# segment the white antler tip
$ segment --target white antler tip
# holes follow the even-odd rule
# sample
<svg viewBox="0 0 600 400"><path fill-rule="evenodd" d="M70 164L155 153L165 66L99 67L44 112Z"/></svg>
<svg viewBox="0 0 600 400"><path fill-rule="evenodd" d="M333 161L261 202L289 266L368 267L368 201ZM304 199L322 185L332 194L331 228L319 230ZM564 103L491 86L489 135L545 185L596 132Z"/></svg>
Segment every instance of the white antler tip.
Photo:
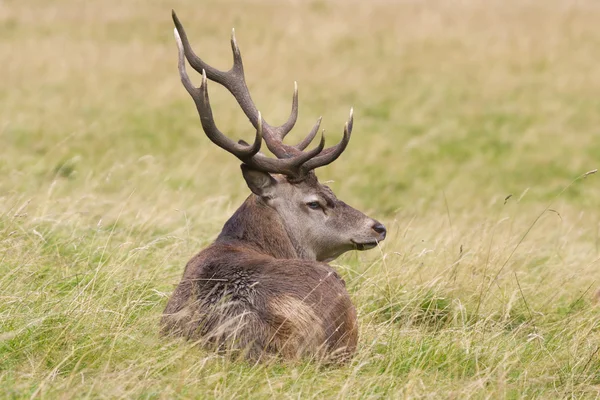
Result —
<svg viewBox="0 0 600 400"><path fill-rule="evenodd" d="M235 35L235 30L236 29L232 28L231 39L231 43L234 54L234 56L236 59L236 63L237 62L241 61L241 60L238 61L237 58L239 58L240 57L239 50L237 42Z"/></svg>
<svg viewBox="0 0 600 400"><path fill-rule="evenodd" d="M184 48L183 47L183 46L180 35L177 29L178 28L174 28L174 36L177 44L180 49Z"/></svg>

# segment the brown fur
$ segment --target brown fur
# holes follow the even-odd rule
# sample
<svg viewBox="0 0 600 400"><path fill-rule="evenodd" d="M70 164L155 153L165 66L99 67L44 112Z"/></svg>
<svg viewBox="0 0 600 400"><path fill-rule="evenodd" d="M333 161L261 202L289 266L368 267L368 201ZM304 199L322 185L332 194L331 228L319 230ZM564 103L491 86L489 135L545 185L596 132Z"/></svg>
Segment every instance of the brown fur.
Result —
<svg viewBox="0 0 600 400"><path fill-rule="evenodd" d="M313 260L301 259L276 211L262 203L257 196L251 195L226 224L216 241L189 261L181 281L167 304L162 320L163 332L181 335L221 349L241 351L250 359L259 359L266 353L275 353L287 358L297 358L303 356L346 358L354 352L357 342L356 312L341 277L327 264Z"/></svg>

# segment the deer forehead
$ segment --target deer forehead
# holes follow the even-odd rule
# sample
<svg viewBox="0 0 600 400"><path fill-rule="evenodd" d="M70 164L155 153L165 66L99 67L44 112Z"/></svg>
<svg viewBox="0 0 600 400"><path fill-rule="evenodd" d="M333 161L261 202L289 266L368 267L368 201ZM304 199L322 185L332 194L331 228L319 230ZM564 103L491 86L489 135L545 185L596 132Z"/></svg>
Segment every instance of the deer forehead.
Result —
<svg viewBox="0 0 600 400"><path fill-rule="evenodd" d="M323 200L327 205L332 207L339 201L333 191L328 186L321 184L317 181L293 183L284 178L279 178L278 180L282 186L292 193L296 194L306 200Z"/></svg>

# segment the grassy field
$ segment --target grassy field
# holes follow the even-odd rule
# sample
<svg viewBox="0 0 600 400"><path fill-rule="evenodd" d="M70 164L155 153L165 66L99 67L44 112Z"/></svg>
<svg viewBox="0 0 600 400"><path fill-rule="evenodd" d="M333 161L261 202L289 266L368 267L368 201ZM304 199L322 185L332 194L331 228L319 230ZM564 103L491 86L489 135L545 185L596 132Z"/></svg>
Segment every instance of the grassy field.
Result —
<svg viewBox="0 0 600 400"><path fill-rule="evenodd" d="M600 166L600 6L596 0L566 1L296 1L0 0L0 347L0 398L216 398L600 398L600 307L595 298L600 282L600 176L587 173ZM158 319L188 259L214 239L225 221L249 193L234 158L210 143L202 132L193 103L178 80L170 8L177 10L198 53L218 68L230 66L229 31L235 26L253 96L267 120L277 123L287 118L294 79L300 87L300 120L289 142L296 142L322 114L330 143L339 139L350 106L355 110L355 131L347 151L337 162L318 171L340 198L387 224L390 234L379 250L345 256L332 263L345 279L359 313L360 341L356 357L347 367L327 368L307 362L256 366L233 362L180 341L158 336ZM217 122L233 138L253 138L253 131L232 98L213 84L210 89Z"/></svg>

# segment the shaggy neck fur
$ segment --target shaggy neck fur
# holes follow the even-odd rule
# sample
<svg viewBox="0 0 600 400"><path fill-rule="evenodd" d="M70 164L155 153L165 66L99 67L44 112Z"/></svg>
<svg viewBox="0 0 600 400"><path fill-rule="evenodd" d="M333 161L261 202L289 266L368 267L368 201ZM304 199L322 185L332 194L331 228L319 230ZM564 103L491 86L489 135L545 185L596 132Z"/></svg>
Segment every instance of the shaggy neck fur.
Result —
<svg viewBox="0 0 600 400"><path fill-rule="evenodd" d="M280 259L316 259L304 253L298 243L293 238L293 234L286 229L278 213L272 208L262 203L256 195L250 195L242 205L225 224L215 243L227 243L233 241L242 242L242 244L262 253Z"/></svg>

